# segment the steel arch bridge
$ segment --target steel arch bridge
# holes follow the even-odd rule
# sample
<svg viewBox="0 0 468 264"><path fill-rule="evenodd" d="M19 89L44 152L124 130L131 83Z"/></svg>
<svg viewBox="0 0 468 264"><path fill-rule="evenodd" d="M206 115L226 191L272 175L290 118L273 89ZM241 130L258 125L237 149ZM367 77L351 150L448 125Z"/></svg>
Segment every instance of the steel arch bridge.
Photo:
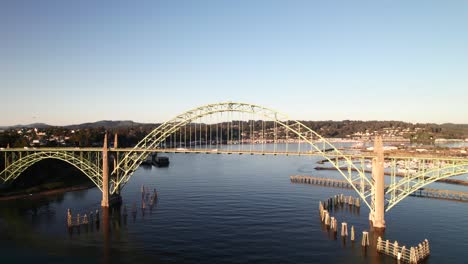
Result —
<svg viewBox="0 0 468 264"><path fill-rule="evenodd" d="M243 136L252 144L257 142L274 144L274 149L248 150L243 149L235 150L216 149L217 154L221 153L291 155L307 155L322 156L351 185L371 211L375 211L374 198L375 182L366 169L366 162L376 158L377 154L362 155L345 153L337 148L325 138L299 121L290 120L288 116L268 108L252 104L233 102L224 102L201 106L185 112L162 124L151 132L133 148L96 148L74 149L67 148L35 149L3 149L5 165L0 177L4 181L13 180L31 165L44 159L51 158L65 161L76 167L92 180L100 190L104 192L103 183L104 168L108 162L103 162L103 153L109 151L114 158L114 164L110 178L110 194L119 193L120 189L130 180L134 172L151 153L158 152L191 153L212 153L213 148L208 146L208 142L214 145L244 142ZM391 175L391 185L385 190L386 212L413 192L435 181L457 175L468 173L468 159L440 157L402 157L385 155L385 160ZM254 131L253 120L261 120L274 123L274 131ZM288 149L287 143L290 138L307 145L309 151L298 149ZM286 150L278 150L275 145L286 141ZM272 142L266 141L265 133L271 133L275 136ZM193 134L195 140L187 137L187 129L195 129L195 134L190 130L190 138ZM244 132L241 128L243 124L248 125L250 131ZM407 171L403 175L398 175L398 170L403 168ZM416 173L409 173L411 167L417 167ZM220 116L223 118L214 120L207 117ZM233 113L239 114L236 121ZM215 137L213 128L217 129ZM186 149L188 140L190 147ZM205 126L204 136L202 126ZM171 148L166 147L171 142ZM205 141L205 148L201 145ZM218 132L221 136L221 144Z"/></svg>
<svg viewBox="0 0 468 264"><path fill-rule="evenodd" d="M329 161L348 182L350 182L366 204L370 207L368 202L371 192L363 189L359 191L356 186L356 182L365 182L371 185L371 181L366 177L364 172L355 166L351 158L343 154L333 145L320 135L303 124L298 121L292 121L285 115L273 110L258 105L242 103L226 102L222 103L205 105L188 111L164 123L150 133L134 147L134 151L130 151L119 163L112 173L117 174L121 174L120 180L114 184L111 193L115 192L120 185L125 183L129 180L131 175L155 148L165 141L171 135L175 134L182 128L192 122L203 117L219 113L234 112L253 114L274 122L310 145L316 151L315 155L321 155ZM348 169L342 169L338 163L344 160ZM320 140L320 146L313 140L314 138ZM304 136L307 132L312 136L308 137ZM147 149L147 152L141 152L140 149ZM327 154L331 149L333 156Z"/></svg>
<svg viewBox="0 0 468 264"><path fill-rule="evenodd" d="M84 152L80 152L77 156L74 151L65 151L61 149L56 150L50 150L29 152L15 151L11 152L11 157L12 163L5 166L5 169L0 174L0 178L5 182L14 180L18 177L28 168L36 163L46 159L54 159L64 161L78 169L85 175L102 191L102 170L100 165L101 161L98 153L94 152L86 152L86 158L83 158ZM9 163L9 159L5 159L6 163Z"/></svg>
<svg viewBox="0 0 468 264"><path fill-rule="evenodd" d="M468 160L444 160L436 159L434 160L419 160L419 165L421 169L416 173L405 175L402 180L397 181L395 178L395 167L392 167L391 178L392 184L386 189L385 193L388 198L386 202L386 211L388 211L395 206L405 198L411 194L431 183L451 177L459 175L468 174ZM395 162L395 158L392 162Z"/></svg>

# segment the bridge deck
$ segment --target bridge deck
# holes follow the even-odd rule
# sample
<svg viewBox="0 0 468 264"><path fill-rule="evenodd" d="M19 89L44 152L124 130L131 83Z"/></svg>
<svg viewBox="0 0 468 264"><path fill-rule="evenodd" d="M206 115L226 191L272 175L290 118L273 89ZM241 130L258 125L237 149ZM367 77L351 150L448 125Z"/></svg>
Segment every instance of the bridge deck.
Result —
<svg viewBox="0 0 468 264"><path fill-rule="evenodd" d="M229 149L193 148L187 149L183 148L156 148L152 149L142 148L109 148L109 151L114 152L135 152L139 153L143 152L162 153L180 153L191 154L189 153L198 154L202 153L205 154L227 154L250 155L271 155L294 156L323 156L323 153L316 151L297 151L263 150L237 150ZM71 152L101 152L102 148L85 147L87 148L27 148L29 149L21 148L9 148L1 149L0 152L52 152L56 151ZM417 155L412 156L400 155L392 155L392 153L385 153L385 159L414 159L437 160L441 160L468 163L468 158L441 156ZM331 151L326 153L326 156L332 158L345 156L351 159L371 159L377 157L372 153L347 153L344 151L340 154Z"/></svg>

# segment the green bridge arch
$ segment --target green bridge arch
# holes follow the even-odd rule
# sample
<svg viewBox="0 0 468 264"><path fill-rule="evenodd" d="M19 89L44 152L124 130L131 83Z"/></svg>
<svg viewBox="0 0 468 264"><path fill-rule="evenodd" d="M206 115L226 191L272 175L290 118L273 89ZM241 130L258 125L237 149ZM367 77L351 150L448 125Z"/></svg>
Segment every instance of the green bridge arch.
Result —
<svg viewBox="0 0 468 264"><path fill-rule="evenodd" d="M302 140L307 143L319 154L329 161L337 170L351 185L356 191L368 207L372 208L369 199L373 193L363 188L359 189L357 183L361 183L359 186L363 186L363 183L372 184L365 174L363 169L358 168L349 157L345 155L327 140L319 134L302 123L298 121L290 120L288 116L268 108L253 104L234 102L221 102L223 103L210 104L192 109L181 114L162 124L151 132L134 147L134 151L127 153L119 162L112 173L120 176L118 181L113 183L111 187L110 194L114 193L128 181L133 173L138 167L147 157L150 153L150 151L166 140L169 136L182 128L182 127L199 118L219 113L230 112L237 112L258 115L283 127L288 131L296 135ZM313 142L311 138L304 136L304 132L308 132L320 141L320 143ZM345 162L348 168L344 170L339 165L340 160ZM331 150L334 156L326 155L331 153L323 150ZM142 149L149 149L145 152L137 151Z"/></svg>
<svg viewBox="0 0 468 264"><path fill-rule="evenodd" d="M70 152L57 150L58 151L37 151L24 156L16 160L5 168L1 174L5 182L14 180L18 177L28 168L34 164L40 161L47 159L54 159L63 161L73 166L79 170L85 175L102 191L102 181L101 170L97 165L86 159L83 159L77 156Z"/></svg>
<svg viewBox="0 0 468 264"><path fill-rule="evenodd" d="M392 185L386 190L385 194L390 197L390 198L386 207L386 211L388 211L399 203L405 198L420 189L426 186L439 180L459 175L468 174L468 162L458 163L450 164L446 166L436 168L428 170L408 176Z"/></svg>
<svg viewBox="0 0 468 264"><path fill-rule="evenodd" d="M183 127L200 118L220 113L233 112L252 114L263 118L268 121L273 121L278 125L308 144L317 154L323 156L355 190L366 205L373 211L372 199L374 184L366 174L365 169L355 164L350 156L343 153L322 136L299 121L291 120L288 116L268 108L253 104L234 102L223 102L221 103L204 105L185 112L160 125L143 138L135 147L119 158L117 163L112 172L113 177L110 182L110 194L117 193L130 179L133 173L152 151L174 133L180 131ZM37 149L21 157L10 164L0 173L0 177L5 181L14 180L30 166L44 159L57 159L68 163L82 172L102 191L103 190L102 169L99 159L83 158L76 154L73 150L53 149L43 150ZM463 174L468 173L468 160L461 160L447 165L415 174L392 184L385 192L387 199L386 211L388 211L413 192L437 180ZM305 134L312 135L307 138Z"/></svg>

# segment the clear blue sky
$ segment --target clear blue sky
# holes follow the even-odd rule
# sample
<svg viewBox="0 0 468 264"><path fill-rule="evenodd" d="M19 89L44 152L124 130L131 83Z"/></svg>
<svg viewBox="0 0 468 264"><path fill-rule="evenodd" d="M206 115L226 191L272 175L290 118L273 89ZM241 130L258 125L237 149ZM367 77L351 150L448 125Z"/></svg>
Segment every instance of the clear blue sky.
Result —
<svg viewBox="0 0 468 264"><path fill-rule="evenodd" d="M468 123L468 1L348 1L223 1L219 0L207 1L40 1L2 0L0 4L0 70L1 106L0 125L39 122L61 125L107 119L120 120L129 119L142 122L161 122L198 105L222 101L239 101L259 104L276 109L296 119L319 120L400 120L413 122Z"/></svg>

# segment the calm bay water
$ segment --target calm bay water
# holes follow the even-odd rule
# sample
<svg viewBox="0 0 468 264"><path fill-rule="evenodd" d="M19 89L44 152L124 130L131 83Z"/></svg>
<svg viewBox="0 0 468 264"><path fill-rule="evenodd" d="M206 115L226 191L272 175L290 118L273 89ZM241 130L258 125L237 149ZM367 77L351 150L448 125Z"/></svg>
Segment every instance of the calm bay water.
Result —
<svg viewBox="0 0 468 264"><path fill-rule="evenodd" d="M302 157L233 155L168 154L171 163L169 168L139 168L122 192L123 201L129 209L129 215L126 221L118 216L118 211L111 212L110 233L106 232L102 221L99 230L95 228L69 234L66 228L66 208L72 208L74 214L87 212L100 208L100 192L97 188L34 200L9 201L0 203L0 251L3 263L103 263L371 263L394 263L393 259L377 254L373 248L363 250L358 240L355 244L336 239L324 229L319 220L318 201L340 193L357 196L352 191L308 185L290 184L289 175L306 175L338 177L338 173L331 171L314 171L318 158ZM467 263L468 233L468 203L408 197L386 214L387 228L384 237L412 247L427 237L431 245L431 255L426 263ZM349 226L354 225L359 241L363 230L369 230L368 209L364 206L358 211L339 211L333 213L340 223L346 221ZM151 190L158 189L159 199L152 209L147 208L143 214L140 208L142 184ZM130 210L134 202L138 205L137 215L133 219ZM437 188L445 188L443 184L437 184Z"/></svg>

